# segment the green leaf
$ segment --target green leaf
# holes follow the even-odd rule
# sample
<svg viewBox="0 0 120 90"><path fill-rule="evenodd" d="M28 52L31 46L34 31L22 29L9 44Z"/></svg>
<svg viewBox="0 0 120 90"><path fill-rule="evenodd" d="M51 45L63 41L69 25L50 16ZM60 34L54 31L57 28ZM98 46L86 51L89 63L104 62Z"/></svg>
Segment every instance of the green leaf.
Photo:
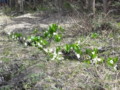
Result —
<svg viewBox="0 0 120 90"><path fill-rule="evenodd" d="M77 44L72 44L73 49L76 53L81 54L81 49L79 45Z"/></svg>
<svg viewBox="0 0 120 90"><path fill-rule="evenodd" d="M45 38L48 37L49 33L50 32L46 31L45 30L44 35Z"/></svg>
<svg viewBox="0 0 120 90"><path fill-rule="evenodd" d="M113 59L114 63L117 63L119 59L117 58L119 57L116 57Z"/></svg>
<svg viewBox="0 0 120 90"><path fill-rule="evenodd" d="M107 59L107 63L108 65L113 67L118 61L118 57L114 57L116 58L109 58Z"/></svg>
<svg viewBox="0 0 120 90"><path fill-rule="evenodd" d="M40 43L44 46L46 46L48 43L46 40L42 39L41 38Z"/></svg>
<svg viewBox="0 0 120 90"><path fill-rule="evenodd" d="M57 47L56 48L56 53L58 53L61 49L61 47L59 46Z"/></svg>
<svg viewBox="0 0 120 90"><path fill-rule="evenodd" d="M30 37L32 42L35 42L40 41L41 37L39 36L32 36Z"/></svg>
<svg viewBox="0 0 120 90"><path fill-rule="evenodd" d="M99 55L95 54L93 54L89 57L91 57L91 59L93 59L97 57Z"/></svg>
<svg viewBox="0 0 120 90"><path fill-rule="evenodd" d="M15 36L18 37L22 37L22 34L20 33L16 33Z"/></svg>
<svg viewBox="0 0 120 90"><path fill-rule="evenodd" d="M98 53L98 49L96 48L93 49L93 50L95 53L96 55Z"/></svg>
<svg viewBox="0 0 120 90"><path fill-rule="evenodd" d="M51 39L53 36L53 34L48 34L48 38Z"/></svg>
<svg viewBox="0 0 120 90"><path fill-rule="evenodd" d="M55 24L51 24L53 25L49 26L49 30L48 30L50 34L52 34L57 31L58 27L59 26Z"/></svg>
<svg viewBox="0 0 120 90"><path fill-rule="evenodd" d="M91 64L90 60L85 60L82 62L89 64Z"/></svg>
<svg viewBox="0 0 120 90"><path fill-rule="evenodd" d="M52 24L52 27L54 31L57 31L58 27L58 25L56 24Z"/></svg>
<svg viewBox="0 0 120 90"><path fill-rule="evenodd" d="M59 34L55 35L54 34L54 39L57 43L58 42L61 40L61 35L57 35Z"/></svg>
<svg viewBox="0 0 120 90"><path fill-rule="evenodd" d="M92 50L90 49L86 49L86 54L90 55L92 52Z"/></svg>
<svg viewBox="0 0 120 90"><path fill-rule="evenodd" d="M97 53L98 53L98 49L94 48L93 50L91 49L86 49L86 54L88 54L91 58L92 59L93 59L98 56Z"/></svg>
<svg viewBox="0 0 120 90"><path fill-rule="evenodd" d="M99 36L99 34L97 33L92 33L91 36L91 38L98 38Z"/></svg>
<svg viewBox="0 0 120 90"><path fill-rule="evenodd" d="M10 38L14 39L15 40L19 39L21 39L19 38L24 36L20 33L12 33L11 35L10 33Z"/></svg>
<svg viewBox="0 0 120 90"><path fill-rule="evenodd" d="M66 52L70 52L71 48L72 47L68 44L66 44L64 48Z"/></svg>

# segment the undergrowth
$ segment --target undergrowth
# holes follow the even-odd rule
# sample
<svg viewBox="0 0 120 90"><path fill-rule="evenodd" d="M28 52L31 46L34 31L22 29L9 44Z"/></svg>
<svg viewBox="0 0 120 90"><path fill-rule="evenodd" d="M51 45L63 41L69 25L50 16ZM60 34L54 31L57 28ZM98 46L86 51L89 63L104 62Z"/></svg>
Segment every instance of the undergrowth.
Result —
<svg viewBox="0 0 120 90"><path fill-rule="evenodd" d="M27 37L22 35L21 33L12 33L10 34L10 38L14 39L12 40L17 40L26 46L32 46L36 47L43 52L46 56L48 61L50 60L54 60L58 63L67 58L68 59L75 58L73 59L79 60L88 64L92 64L95 65L105 63L106 66L111 67L112 67L113 70L117 70L117 67L118 57L106 57L108 58L100 57L99 54L99 50L97 48L93 48L91 49L87 48L83 51L84 46L81 46L81 42L80 40L77 42L71 44L61 45L58 46L54 48L56 49L49 48L49 45L50 47L52 41L54 41L56 43L61 41L62 40L62 36L64 31L64 29L56 24L51 24L53 25L50 25L48 29L43 32L43 35L39 36L35 34L39 32L35 29L34 31L34 35L28 36ZM94 34L91 34L91 38L93 38L93 39L98 37L100 35L96 33L92 33Z"/></svg>

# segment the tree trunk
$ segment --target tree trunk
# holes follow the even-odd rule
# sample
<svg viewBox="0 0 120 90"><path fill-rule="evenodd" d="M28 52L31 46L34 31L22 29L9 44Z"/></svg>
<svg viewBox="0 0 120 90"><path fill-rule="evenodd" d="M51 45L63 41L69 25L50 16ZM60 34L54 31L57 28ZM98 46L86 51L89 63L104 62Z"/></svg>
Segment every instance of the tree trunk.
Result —
<svg viewBox="0 0 120 90"><path fill-rule="evenodd" d="M93 7L92 5L93 9L93 14L95 15L96 10L95 5L95 3L96 5L95 0L93 0Z"/></svg>
<svg viewBox="0 0 120 90"><path fill-rule="evenodd" d="M20 8L20 12L23 12L24 10L24 0L18 0L18 2L17 2Z"/></svg>
<svg viewBox="0 0 120 90"><path fill-rule="evenodd" d="M103 9L105 14L107 14L108 10L108 2L107 4L108 0L103 0Z"/></svg>

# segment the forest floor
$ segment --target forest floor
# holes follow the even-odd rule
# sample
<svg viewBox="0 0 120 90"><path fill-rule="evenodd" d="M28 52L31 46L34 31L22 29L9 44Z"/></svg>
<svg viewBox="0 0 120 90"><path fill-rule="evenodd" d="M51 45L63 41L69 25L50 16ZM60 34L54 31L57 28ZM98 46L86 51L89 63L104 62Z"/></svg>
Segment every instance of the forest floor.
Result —
<svg viewBox="0 0 120 90"><path fill-rule="evenodd" d="M54 61L46 61L45 55L39 50L37 48L33 47L27 47L23 45L16 41L13 41L8 38L8 34L12 32L19 32L25 34L23 35L28 35L32 33L35 28L38 28L41 32L51 24L56 23L66 29L65 30L64 37L61 43L57 43L60 44L64 44L78 41L80 40L81 41L81 45L85 47L93 48L93 47L101 49L105 52L100 52L100 56L105 57L116 57L116 56L120 58L120 27L119 29L113 28L115 25L111 28L111 27L106 30L101 30L99 35L97 38L92 38L90 34L95 33L91 31L91 25L87 20L85 17L82 17L71 15L62 16L62 15L58 13L50 14L45 14L41 12L41 13L30 14L26 14L19 16L13 17L7 16L3 14L0 15L0 90L119 90L120 88L120 65L118 61L118 70L116 71L110 68L105 66L104 64L100 65L92 65L84 63L80 61L67 59L62 61L59 64ZM54 42L51 47L57 46ZM99 30L102 28L96 28Z"/></svg>

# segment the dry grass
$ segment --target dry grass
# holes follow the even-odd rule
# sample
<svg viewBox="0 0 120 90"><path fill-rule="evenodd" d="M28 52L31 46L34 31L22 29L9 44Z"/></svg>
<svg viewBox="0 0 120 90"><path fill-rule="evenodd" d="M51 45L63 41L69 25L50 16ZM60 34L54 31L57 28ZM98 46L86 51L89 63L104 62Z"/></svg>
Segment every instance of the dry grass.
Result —
<svg viewBox="0 0 120 90"><path fill-rule="evenodd" d="M3 31L1 31L0 40L3 40L1 41L0 42L0 79L1 81L1 77L5 77L2 85L0 80L0 89L4 88L5 87L9 89L10 90L23 90L21 89L30 90L119 90L120 88L120 69L116 70L115 72L112 68L106 67L105 63L98 65L90 65L79 61L73 60L64 60L60 62L62 63L58 63L54 61L46 61L46 57L36 48L32 47L25 47L17 42L18 41L9 41L7 37L7 35L3 35ZM82 49L89 48L104 48L105 50L104 52L100 53L100 56L105 57L112 57L116 56L120 57L120 46L119 48L120 40L120 35L119 30L113 31L112 30L108 31L104 29L99 33L99 37L95 38L91 38L91 24L88 23L86 19L84 22L84 17L80 22L76 22L73 26L73 24L68 27L66 27L66 32L63 41L61 41L63 42L58 44L63 44L71 42L75 42L79 40L81 41L81 45L85 48ZM86 35L82 35L80 31L85 32L83 31L87 32L88 28L90 31ZM54 17L43 20L43 22L48 21L46 20L50 20ZM53 47L57 45L54 43L50 46ZM119 67L119 62L118 65Z"/></svg>

